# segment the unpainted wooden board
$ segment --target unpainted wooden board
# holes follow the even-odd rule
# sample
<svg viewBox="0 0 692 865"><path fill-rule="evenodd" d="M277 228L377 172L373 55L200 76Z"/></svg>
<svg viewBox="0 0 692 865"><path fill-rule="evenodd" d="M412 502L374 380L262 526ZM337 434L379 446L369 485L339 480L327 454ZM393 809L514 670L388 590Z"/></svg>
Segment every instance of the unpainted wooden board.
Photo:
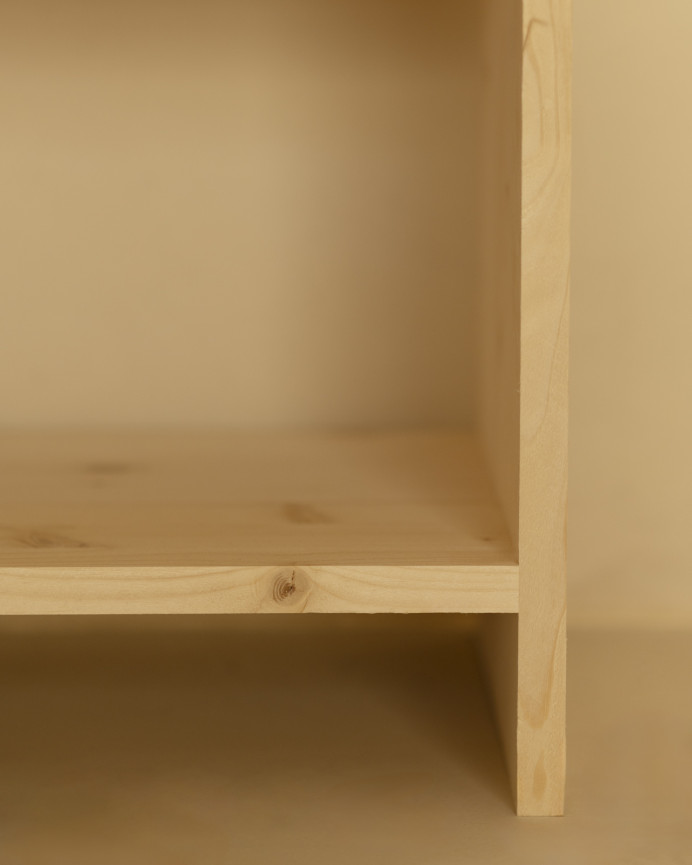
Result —
<svg viewBox="0 0 692 865"><path fill-rule="evenodd" d="M478 361L478 427L491 475L503 507L514 544L518 546L519 480L520 318L521 314L521 110L521 0L487 0L483 4L483 52L482 125L480 219L481 223Z"/></svg>
<svg viewBox="0 0 692 865"><path fill-rule="evenodd" d="M518 666L518 743L517 800L519 814L562 814L564 807L565 768L566 634L566 536L568 389L568 342L570 263L571 123L571 0L524 0L523 16L522 149L522 273L520 491L519 528L520 590Z"/></svg>
<svg viewBox="0 0 692 865"><path fill-rule="evenodd" d="M0 493L0 611L4 613L249 612L516 612L518 568L502 517L473 438L456 432L231 434L211 433L48 433L4 435L0 449L3 484Z"/></svg>
<svg viewBox="0 0 692 865"><path fill-rule="evenodd" d="M519 621L499 618L488 624L486 639L488 670L519 813L529 815L561 814L564 806L565 745L565 534L567 463L567 377L569 280L571 0L524 0L523 4L487 3L486 33L489 44L486 101L487 166L498 174L495 186L488 186L491 211L496 215L501 245L481 287L485 297L485 368L481 379L484 443L510 527L518 545L520 569ZM493 421L518 400L518 423L508 423L498 434Z"/></svg>
<svg viewBox="0 0 692 865"><path fill-rule="evenodd" d="M521 170L522 102L521 49L522 13L521 0L487 0L483 5L483 37L484 71L482 98L483 123L481 129L483 143L481 213L482 225L478 379L479 433L518 556L519 526L521 304ZM508 770L510 784L516 799L517 785L517 717L518 643L516 618L492 617L481 622L483 659Z"/></svg>

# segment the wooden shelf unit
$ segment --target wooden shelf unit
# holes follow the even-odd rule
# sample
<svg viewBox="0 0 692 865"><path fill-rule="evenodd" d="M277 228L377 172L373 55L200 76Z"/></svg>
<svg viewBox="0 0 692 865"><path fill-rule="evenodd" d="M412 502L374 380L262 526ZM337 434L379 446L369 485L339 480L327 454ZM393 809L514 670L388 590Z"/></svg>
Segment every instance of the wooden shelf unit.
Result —
<svg viewBox="0 0 692 865"><path fill-rule="evenodd" d="M353 418L352 431L316 424L297 432L293 415L269 431L5 431L0 438L0 614L311 612L480 612L483 653L519 815L562 814L565 758L565 557L570 160L570 0L478 0L471 42L483 53L478 84L481 122L466 133L477 141L475 171L480 191L476 224L479 235L478 295L474 355L478 397L472 421L433 428L404 419L399 430ZM384 237L383 262L370 234L343 239L345 252L315 250L319 280L341 263L353 279L359 250L369 257L363 278L404 284L434 304L436 225L422 209L417 222L427 241L418 263L432 261L431 273L409 283L404 245L415 242L411 224ZM249 262L266 280L277 279L291 255L284 248L276 262L253 257L263 238L261 208L250 214ZM370 145L386 149L388 138L355 137L351 145L367 156L349 163L348 146L329 133L314 146L341 148L336 165L369 167ZM410 151L399 151L396 172L411 176L413 201L429 184L406 169L412 153L433 151L434 138L416 139ZM380 80L407 88L435 51L431 41L403 77ZM263 240L289 244L294 234L281 235L282 213ZM348 106L365 130L372 121L372 105L359 114ZM406 4L407 27L427 10ZM378 200L400 209L388 186ZM368 212L345 209L339 218L357 220ZM442 173L433 180L442 198L447 190ZM255 380L251 364L234 378ZM331 359L329 339L322 336L318 346ZM401 126L401 135L417 136L416 125ZM441 262L438 271L449 281L451 264ZM393 322L398 312L396 300L385 308ZM370 338L365 349L377 361L377 347ZM353 102L364 90L342 91ZM291 78L313 87L315 78ZM219 399L225 399L221 369ZM391 53L400 64L402 47ZM331 324L338 339L338 315ZM415 305L406 314L416 322Z"/></svg>
<svg viewBox="0 0 692 865"><path fill-rule="evenodd" d="M516 612L518 608L518 568L505 522L488 478L480 450L471 437L455 433L394 433L124 434L43 434L2 436L0 466L4 482L0 496L0 592L6 614L51 613L456 612Z"/></svg>

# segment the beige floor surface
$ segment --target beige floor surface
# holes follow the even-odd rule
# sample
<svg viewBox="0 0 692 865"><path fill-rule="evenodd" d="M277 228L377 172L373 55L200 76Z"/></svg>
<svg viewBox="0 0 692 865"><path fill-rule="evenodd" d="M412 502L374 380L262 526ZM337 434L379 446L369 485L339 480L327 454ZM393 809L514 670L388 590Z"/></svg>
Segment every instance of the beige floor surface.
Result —
<svg viewBox="0 0 692 865"><path fill-rule="evenodd" d="M0 664L3 694L0 733L0 865L352 865L440 865L517 863L521 865L684 865L692 862L692 633L575 632L569 640L569 772L566 818L517 820L511 809L506 780L471 642L456 617L334 617L248 618L32 621L4 620Z"/></svg>

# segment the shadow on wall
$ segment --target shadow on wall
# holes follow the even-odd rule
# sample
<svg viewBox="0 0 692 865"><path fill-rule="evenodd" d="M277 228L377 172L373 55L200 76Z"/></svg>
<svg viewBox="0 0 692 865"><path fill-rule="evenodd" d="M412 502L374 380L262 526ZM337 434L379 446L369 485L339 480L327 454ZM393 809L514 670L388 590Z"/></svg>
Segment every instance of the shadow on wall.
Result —
<svg viewBox="0 0 692 865"><path fill-rule="evenodd" d="M280 789L298 832L309 831L311 808L301 811L300 801L327 800L329 813L347 809L355 820L365 819L370 806L387 821L390 809L426 807L427 791L445 789L475 804L467 818L483 805L512 814L508 783L478 671L472 636L459 616L274 618L220 617L171 617L76 619L62 616L58 625L38 619L28 627L3 628L2 676L7 686L0 726L3 756L3 788L13 789L12 818L37 820L57 802L60 819L75 826L93 794L107 790L115 808L125 810L132 795L142 813L127 818L144 822L161 808L194 808L204 800L217 817L225 809L239 817L238 844L260 816L266 802L274 802Z"/></svg>
<svg viewBox="0 0 692 865"><path fill-rule="evenodd" d="M237 0L231 3L97 3L37 4L9 3L0 40L0 77L3 83L4 153L0 174L6 205L0 226L5 242L0 278L10 300L0 323L2 418L13 423L403 423L466 422L471 402L472 295L475 273L479 0L416 2Z"/></svg>

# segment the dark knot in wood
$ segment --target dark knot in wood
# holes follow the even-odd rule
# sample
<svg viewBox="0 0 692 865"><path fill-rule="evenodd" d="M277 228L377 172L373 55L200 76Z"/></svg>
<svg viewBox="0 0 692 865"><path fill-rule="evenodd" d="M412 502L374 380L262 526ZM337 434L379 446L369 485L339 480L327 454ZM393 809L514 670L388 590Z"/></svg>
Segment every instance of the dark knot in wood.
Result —
<svg viewBox="0 0 692 865"><path fill-rule="evenodd" d="M294 568L287 568L279 573L274 579L272 593L273 600L278 604L285 606L294 606L300 603L306 603L310 587L308 578L300 569Z"/></svg>

